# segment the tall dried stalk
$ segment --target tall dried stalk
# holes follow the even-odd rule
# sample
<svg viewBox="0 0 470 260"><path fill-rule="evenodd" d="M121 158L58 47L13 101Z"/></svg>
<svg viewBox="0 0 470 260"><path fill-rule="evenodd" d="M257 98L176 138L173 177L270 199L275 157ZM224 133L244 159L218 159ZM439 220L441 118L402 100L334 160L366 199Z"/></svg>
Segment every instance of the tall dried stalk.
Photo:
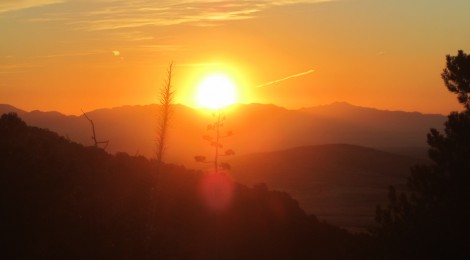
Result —
<svg viewBox="0 0 470 260"><path fill-rule="evenodd" d="M169 121L170 121L173 111L172 106L174 99L174 92L172 84L171 86L172 79L173 63L170 63L169 67L167 71L167 77L161 90L159 104L160 102L160 120L157 131L157 172L159 172L160 168L166 148L168 136Z"/></svg>

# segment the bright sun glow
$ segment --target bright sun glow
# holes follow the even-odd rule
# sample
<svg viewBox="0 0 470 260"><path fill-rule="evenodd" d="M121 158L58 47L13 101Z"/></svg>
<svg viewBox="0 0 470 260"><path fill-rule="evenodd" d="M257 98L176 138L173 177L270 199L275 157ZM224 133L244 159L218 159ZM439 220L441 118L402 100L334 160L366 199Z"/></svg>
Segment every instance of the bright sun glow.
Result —
<svg viewBox="0 0 470 260"><path fill-rule="evenodd" d="M199 84L198 89L196 96L196 101L198 106L213 109L218 109L232 104L236 102L237 96L234 83L229 77L223 74L213 74L208 76Z"/></svg>

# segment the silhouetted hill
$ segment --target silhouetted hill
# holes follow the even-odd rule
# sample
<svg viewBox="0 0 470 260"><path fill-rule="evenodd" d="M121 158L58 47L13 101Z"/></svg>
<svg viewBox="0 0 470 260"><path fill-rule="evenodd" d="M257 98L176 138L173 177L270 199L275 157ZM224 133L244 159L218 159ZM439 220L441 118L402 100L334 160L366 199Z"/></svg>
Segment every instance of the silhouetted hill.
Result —
<svg viewBox="0 0 470 260"><path fill-rule="evenodd" d="M293 195L307 212L313 212L320 218L347 228L357 230L374 224L375 205L386 203L388 187L393 184L401 188L406 182L410 167L423 161L418 159L353 145L337 144L331 145L308 146L273 152L259 153L236 157L231 161L233 176L239 181L248 185L259 183L266 183L272 188L285 191Z"/></svg>
<svg viewBox="0 0 470 260"><path fill-rule="evenodd" d="M337 122L341 122L345 127L339 129L345 133L335 133L346 138L346 131L352 130L348 135L356 139L352 142L346 140L337 140L337 143L348 143L376 148L387 151L403 154L414 157L427 158L427 154L426 135L430 128L442 128L445 120L445 116L436 114L424 114L417 112L391 111L356 106L343 102L337 102L332 104L303 109L301 111L317 117L324 118Z"/></svg>
<svg viewBox="0 0 470 260"><path fill-rule="evenodd" d="M298 110L290 110L272 105L254 104L232 106L226 110L227 119L224 129L234 132L234 136L223 141L226 146L234 149L237 154L241 155L256 152L264 152L291 148L299 146L335 143L345 143L376 148L421 157L425 156L425 137L430 127L440 128L446 117L439 115L426 115L417 113L385 111L358 107L344 103L336 103L331 105ZM98 139L111 141L107 151L114 152L123 151L132 154L138 154L150 157L155 153L155 139L158 109L158 105L148 105L144 106L129 106L91 111L86 113L95 121ZM195 167L193 156L199 154L207 154L211 152L210 147L201 139L206 133L206 126L213 121L208 111L197 110L178 104L174 108L174 117L171 122L167 158L169 162L183 163L188 166ZM80 143L88 145L92 144L90 124L83 116L67 116L56 113L35 111L19 113L28 124L49 129ZM0 107L0 114L15 109Z"/></svg>
<svg viewBox="0 0 470 260"><path fill-rule="evenodd" d="M369 239L364 236L352 235L341 229L317 221L315 217L307 215L287 193L268 190L266 186L260 185L251 188L232 182L227 175L219 174L206 175L173 165L164 164L159 175L155 175L156 163L140 156L130 156L122 152L113 156L100 149L80 145L47 130L28 126L13 113L0 117L0 191L2 255L5 259L358 259L373 258L366 243Z"/></svg>
<svg viewBox="0 0 470 260"><path fill-rule="evenodd" d="M11 112L15 113L19 115L26 113L26 112L15 107L7 104L0 104L0 114L2 114L6 113Z"/></svg>

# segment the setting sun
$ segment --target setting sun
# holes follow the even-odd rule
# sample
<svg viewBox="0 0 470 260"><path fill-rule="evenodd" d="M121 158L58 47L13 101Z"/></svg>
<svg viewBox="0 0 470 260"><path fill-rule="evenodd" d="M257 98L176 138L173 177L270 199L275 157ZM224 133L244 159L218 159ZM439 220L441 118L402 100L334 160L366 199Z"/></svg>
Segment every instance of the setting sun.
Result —
<svg viewBox="0 0 470 260"><path fill-rule="evenodd" d="M198 106L206 108L214 109L218 109L232 104L237 101L237 96L234 83L227 75L223 74L212 74L203 79L199 85L197 91L196 98L196 102Z"/></svg>

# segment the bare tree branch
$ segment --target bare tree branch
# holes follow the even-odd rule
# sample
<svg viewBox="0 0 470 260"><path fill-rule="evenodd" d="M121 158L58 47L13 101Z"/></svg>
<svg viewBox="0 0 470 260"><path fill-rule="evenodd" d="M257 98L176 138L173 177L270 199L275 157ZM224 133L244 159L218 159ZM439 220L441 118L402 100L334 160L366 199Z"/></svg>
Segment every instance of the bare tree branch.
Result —
<svg viewBox="0 0 470 260"><path fill-rule="evenodd" d="M105 144L103 148L104 149L106 149L109 143L109 140L103 141L98 141L96 136L95 127L93 120L88 117L86 113L82 110L81 110L86 119L90 122L92 129L92 138L94 142L94 146L97 147L99 147L100 144Z"/></svg>

